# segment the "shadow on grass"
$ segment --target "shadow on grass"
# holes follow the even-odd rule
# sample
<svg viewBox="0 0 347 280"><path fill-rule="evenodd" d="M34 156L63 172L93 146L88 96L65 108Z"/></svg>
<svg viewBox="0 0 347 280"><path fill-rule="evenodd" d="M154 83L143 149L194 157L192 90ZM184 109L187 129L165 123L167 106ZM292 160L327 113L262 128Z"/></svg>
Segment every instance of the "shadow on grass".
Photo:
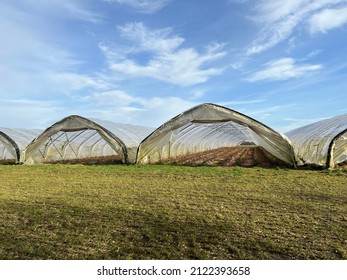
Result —
<svg viewBox="0 0 347 280"><path fill-rule="evenodd" d="M293 231L293 225L282 228L276 228L276 224L270 227L271 219L259 224L258 218L246 213L236 219L217 218L213 221L178 212L174 214L167 215L160 212L152 212L147 209L98 208L92 209L62 205L58 203L37 203L26 204L16 201L11 201L1 207L0 232L0 259L7 259L340 259L347 258L346 250L341 249L343 245L329 244L321 246L309 224L302 230L299 226Z"/></svg>

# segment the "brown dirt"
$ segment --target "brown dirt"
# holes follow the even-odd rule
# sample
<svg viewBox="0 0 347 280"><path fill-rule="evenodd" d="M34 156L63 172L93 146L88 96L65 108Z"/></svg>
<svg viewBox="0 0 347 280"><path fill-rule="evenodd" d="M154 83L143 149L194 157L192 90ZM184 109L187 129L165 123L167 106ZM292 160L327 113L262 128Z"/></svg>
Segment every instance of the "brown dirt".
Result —
<svg viewBox="0 0 347 280"><path fill-rule="evenodd" d="M257 166L266 167L285 166L289 166L285 162L275 157L262 148L254 146L251 147L247 146L239 146L237 147L225 147L197 153L184 155L162 161L162 163L169 164L174 164L194 166L204 165L219 166L237 166L250 167Z"/></svg>
<svg viewBox="0 0 347 280"><path fill-rule="evenodd" d="M4 165L8 165L15 164L16 163L14 159L0 159L0 164Z"/></svg>
<svg viewBox="0 0 347 280"><path fill-rule="evenodd" d="M55 164L80 164L87 165L106 164L122 164L122 158L119 156L105 156L101 157L93 157L74 159L61 160L53 161L46 162L44 163Z"/></svg>

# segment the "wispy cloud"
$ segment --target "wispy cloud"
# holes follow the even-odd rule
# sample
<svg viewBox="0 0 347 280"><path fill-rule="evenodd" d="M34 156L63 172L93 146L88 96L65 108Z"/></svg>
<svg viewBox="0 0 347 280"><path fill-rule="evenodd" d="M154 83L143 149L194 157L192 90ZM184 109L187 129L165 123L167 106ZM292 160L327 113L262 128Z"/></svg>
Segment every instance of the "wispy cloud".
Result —
<svg viewBox="0 0 347 280"><path fill-rule="evenodd" d="M311 34L321 33L325 33L330 30L333 29L337 28L347 23L347 7L339 9L326 9L312 16L308 22Z"/></svg>
<svg viewBox="0 0 347 280"><path fill-rule="evenodd" d="M0 96L6 97L15 96L49 96L65 94L70 94L77 91L89 88L100 89L108 86L108 82L100 77L96 74L84 74L76 72L75 68L77 68L81 62L72 55L71 53L47 44L43 41L32 39L27 39L23 45L19 44L12 49L6 51L8 56L4 56L0 55ZM20 41L24 39L18 37L14 40ZM15 42L11 42L7 41L7 44L15 44ZM17 32L11 34L20 34Z"/></svg>
<svg viewBox="0 0 347 280"><path fill-rule="evenodd" d="M70 71L60 72L55 72L53 71L51 72L48 71L44 73L45 77L50 83L52 85L54 85L54 90L68 95L72 94L86 90L88 91L103 90L107 89L113 86L110 82L108 82L106 78L100 77L96 74L83 74Z"/></svg>
<svg viewBox="0 0 347 280"><path fill-rule="evenodd" d="M58 6L59 7L67 12L67 13L71 18L76 19L82 21L88 21L94 23L98 23L102 21L103 20L103 16L99 13L96 12L90 8L87 7L84 2L62 1L61 0L57 1L59 3Z"/></svg>
<svg viewBox="0 0 347 280"><path fill-rule="evenodd" d="M266 100L262 99L255 99L251 100L239 100L223 102L219 102L218 104L220 104L224 106L232 106L237 105L252 104L256 104L266 102Z"/></svg>
<svg viewBox="0 0 347 280"><path fill-rule="evenodd" d="M61 104L51 101L36 100L30 99L0 99L0 114L1 118L6 117L6 126L14 128L44 128L48 126L51 122L55 121L60 118L63 114L64 108ZM20 119L17 117L21 115L26 116Z"/></svg>
<svg viewBox="0 0 347 280"><path fill-rule="evenodd" d="M160 97L154 96L146 98L133 95L121 90L109 90L111 91L97 92L83 98L83 100L89 109L85 111L85 115L96 115L100 118L115 121L129 123L135 123L150 126L158 126L178 114L198 104L199 103L174 96Z"/></svg>
<svg viewBox="0 0 347 280"><path fill-rule="evenodd" d="M115 107L113 106L122 107L129 107L135 104L142 104L144 100L143 98L136 97L132 96L124 91L122 90L109 90L107 91L95 92L83 98L83 100L92 103L103 106L110 107Z"/></svg>
<svg viewBox="0 0 347 280"><path fill-rule="evenodd" d="M129 6L133 8L137 11L141 13L150 14L156 13L157 12L163 8L171 2L171 0L103 0L110 3L116 2L114 3L116 3Z"/></svg>
<svg viewBox="0 0 347 280"><path fill-rule="evenodd" d="M307 119L303 118L298 119L296 118L284 118L283 121L288 123L282 126L282 131L286 132L290 132L289 131L315 122L325 119L324 117L320 118L311 118Z"/></svg>
<svg viewBox="0 0 347 280"><path fill-rule="evenodd" d="M42 15L47 17L54 18L54 17L63 18L74 20L96 23L103 21L103 15L100 13L95 11L88 3L88 1L78 0L49 0L51 1L39 0L32 1L30 0L22 0L28 7L32 7L36 11L40 11Z"/></svg>
<svg viewBox="0 0 347 280"><path fill-rule="evenodd" d="M119 89L117 83L119 79L112 68L83 71L86 62L78 58L78 54L53 43L38 27L37 14L30 14L28 9L15 9L10 5L0 3L0 34L3 39L0 54L0 119L6 119L6 126L15 127L46 127L51 123L58 120L68 114L77 114L128 123L137 123L145 125L158 125L184 110L197 104L189 100L175 96L160 97L155 95L147 98L128 94L124 89ZM199 68L202 64L200 54L195 50L182 48L183 38L172 33L171 29L150 30L143 25L144 29L128 26L123 26L118 29L122 36L134 45L130 47L124 45L121 51L110 48L105 44L99 47L106 56L107 63L122 63L129 57L140 55L146 53L152 56L152 60L161 63L160 56L175 57L177 51L191 51L199 61L192 69L196 71L204 71ZM206 61L219 53L217 44L211 44L202 56ZM184 71L178 75L185 75L190 78L189 73ZM142 72L148 65L143 66L137 65Z"/></svg>
<svg viewBox="0 0 347 280"><path fill-rule="evenodd" d="M309 59L315 57L321 53L322 51L321 49L317 49L312 51L308 54L306 59Z"/></svg>
<svg viewBox="0 0 347 280"><path fill-rule="evenodd" d="M100 46L108 60L109 68L113 71L122 74L126 77L148 77L177 85L186 86L197 84L205 82L212 76L218 75L223 72L223 68L208 67L208 65L226 55L226 51L223 51L224 44L216 43L212 43L206 47L204 52L200 53L193 48L187 48L181 47L185 39L173 33L172 28L156 29L154 30L150 29L142 23L131 23L118 27L120 35L134 43L128 49L124 55L114 55L118 51L104 45ZM133 57L137 55L149 55L148 63L140 64Z"/></svg>
<svg viewBox="0 0 347 280"><path fill-rule="evenodd" d="M157 53L172 53L176 49L182 45L185 40L177 35L172 34L173 32L172 28L167 28L151 30L146 26L142 23L129 23L123 26L118 26L118 28L120 35L136 43L133 50L132 48L130 52L138 52L145 51Z"/></svg>
<svg viewBox="0 0 347 280"><path fill-rule="evenodd" d="M99 90L108 87L108 81L96 73L84 73L79 71L86 62L76 57L79 55L55 42L51 38L52 34L48 34L42 31L40 24L42 19L38 16L44 11L49 14L44 17L48 17L55 12L57 17L62 16L66 16L67 10L71 10L71 15L74 19L79 18L79 14L85 20L92 20L96 14L88 13L89 9L84 9L84 4L80 1L58 1L54 0L50 1L33 1L23 0L23 6L14 7L12 2L7 3L6 1L0 4L0 35L2 39L2 47L0 53L0 96L3 98L27 98L30 96L36 98L44 96L51 98L55 95L69 94L80 91L86 90ZM45 21L47 25L56 23L49 18Z"/></svg>
<svg viewBox="0 0 347 280"><path fill-rule="evenodd" d="M268 1L262 0L254 5L255 15L252 19L260 26L263 26L256 38L246 50L246 55L253 55L265 51L290 38L298 28L306 28L307 23L309 23L311 33L314 32L323 32L341 25L346 22L345 15L345 7L338 10L323 10L333 7L340 7L340 5L346 3L346 0L319 0L315 1L307 0L302 0L284 1L280 0ZM337 15L339 18L332 19L332 23L326 22L322 23L326 19L331 19L332 15Z"/></svg>
<svg viewBox="0 0 347 280"><path fill-rule="evenodd" d="M318 64L314 65L304 64L297 64L293 58L283 58L276 60L272 61L266 64L265 65L264 69L254 73L245 80L250 82L254 82L264 80L288 80L288 79L301 77L312 71L316 71L322 68L322 65Z"/></svg>
<svg viewBox="0 0 347 280"><path fill-rule="evenodd" d="M266 117L270 115L271 115L271 113L277 112L283 109L283 108L287 108L293 106L289 104L287 105L279 105L263 108L252 111L249 111L248 114L251 115Z"/></svg>
<svg viewBox="0 0 347 280"><path fill-rule="evenodd" d="M295 105L293 104L286 104L284 105L272 105L262 106L251 108L247 107L243 108L239 111L255 119L265 123L266 125L268 120L272 120L282 112L287 110L293 107ZM278 131L282 131L284 130L280 130Z"/></svg>

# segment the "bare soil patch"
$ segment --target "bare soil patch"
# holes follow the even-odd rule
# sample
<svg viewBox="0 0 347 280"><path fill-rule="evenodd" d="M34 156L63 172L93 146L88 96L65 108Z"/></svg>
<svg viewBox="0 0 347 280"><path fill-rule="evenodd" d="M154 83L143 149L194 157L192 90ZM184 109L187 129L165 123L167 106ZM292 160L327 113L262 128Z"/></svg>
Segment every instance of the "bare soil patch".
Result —
<svg viewBox="0 0 347 280"><path fill-rule="evenodd" d="M252 167L257 166L264 167L285 166L289 165L283 161L277 158L265 150L261 147L255 146L240 146L236 147L225 147L206 151L192 154L188 154L169 159L162 161L162 163L195 166L203 165L216 166L224 166L228 167L233 166Z"/></svg>
<svg viewBox="0 0 347 280"><path fill-rule="evenodd" d="M81 158L75 159L71 159L52 161L46 162L44 163L55 164L81 164L85 165L108 164L121 164L123 163L121 157L117 155L113 156L93 157Z"/></svg>
<svg viewBox="0 0 347 280"><path fill-rule="evenodd" d="M16 163L14 159L0 159L0 164L3 165L8 165L15 164Z"/></svg>

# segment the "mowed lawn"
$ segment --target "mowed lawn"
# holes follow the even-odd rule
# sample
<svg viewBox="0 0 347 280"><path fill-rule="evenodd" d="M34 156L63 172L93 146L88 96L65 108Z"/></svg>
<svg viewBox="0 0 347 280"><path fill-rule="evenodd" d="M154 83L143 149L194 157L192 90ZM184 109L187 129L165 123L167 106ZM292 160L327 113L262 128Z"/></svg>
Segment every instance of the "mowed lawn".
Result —
<svg viewBox="0 0 347 280"><path fill-rule="evenodd" d="M347 259L347 171L273 169L257 168L188 167L168 165L127 166L123 165L84 166L80 165L38 165L34 166L0 165L0 259Z"/></svg>

